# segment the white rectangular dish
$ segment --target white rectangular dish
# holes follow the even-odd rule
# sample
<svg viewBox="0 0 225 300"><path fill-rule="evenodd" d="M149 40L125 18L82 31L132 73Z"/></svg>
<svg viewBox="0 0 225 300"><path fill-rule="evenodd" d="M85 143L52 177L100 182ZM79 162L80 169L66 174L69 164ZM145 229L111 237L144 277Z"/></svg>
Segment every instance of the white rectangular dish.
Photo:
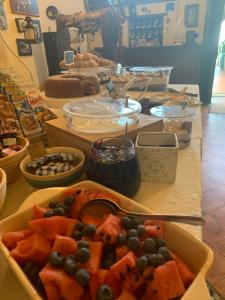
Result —
<svg viewBox="0 0 225 300"><path fill-rule="evenodd" d="M197 299L206 300L211 300L205 281L205 277L213 261L213 255L208 246L174 224L170 223L166 223L165 238L169 248L177 252L188 261L187 262L196 274L196 278L191 285L182 298L182 300L193 300ZM0 240L5 232L22 229L26 227L27 221L31 219L31 207L35 203L45 207L52 200L60 199L62 192L67 188L50 188L35 192L28 197L18 212L12 215L0 222ZM42 299L33 287L20 267L10 255L8 250L0 241L0 251L3 255L20 281L22 286L27 292L29 296L29 299L40 300ZM121 199L121 206L126 209L142 212L150 212L147 208L128 198L123 196L118 193L100 185L90 181L84 181L73 186L74 187L84 187L106 191L113 194ZM23 298L17 298L17 300L22 300ZM12 283L10 282L9 286L12 287Z"/></svg>

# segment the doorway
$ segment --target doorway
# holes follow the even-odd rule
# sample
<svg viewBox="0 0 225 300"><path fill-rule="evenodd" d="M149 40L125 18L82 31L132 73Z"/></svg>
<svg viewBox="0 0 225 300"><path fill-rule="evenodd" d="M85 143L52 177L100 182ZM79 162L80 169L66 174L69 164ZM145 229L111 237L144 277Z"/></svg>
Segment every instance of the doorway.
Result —
<svg viewBox="0 0 225 300"><path fill-rule="evenodd" d="M213 90L213 95L225 94L225 21L224 19L221 26L219 42L218 47L218 54L216 63L214 79Z"/></svg>
<svg viewBox="0 0 225 300"><path fill-rule="evenodd" d="M213 113L225 113L225 21L224 19L221 25L220 35L218 47L218 52L215 69L213 88L210 112Z"/></svg>

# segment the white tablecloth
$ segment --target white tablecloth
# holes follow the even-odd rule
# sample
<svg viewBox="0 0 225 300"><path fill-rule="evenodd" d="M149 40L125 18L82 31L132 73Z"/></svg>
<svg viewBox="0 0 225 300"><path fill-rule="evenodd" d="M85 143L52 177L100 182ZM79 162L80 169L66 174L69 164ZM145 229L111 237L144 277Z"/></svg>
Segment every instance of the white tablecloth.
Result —
<svg viewBox="0 0 225 300"><path fill-rule="evenodd" d="M178 159L177 178L175 184L154 184L142 183L141 187L135 198L135 200L148 207L157 213L167 213L176 214L183 213L201 215L201 137L201 122L200 107L195 107L196 114L194 118L193 126L192 141L190 146L183 150L179 150ZM2 256L0 254L0 264L1 268L0 275L0 291L1 289L0 299L9 300L15 299L20 300L29 299L24 290L10 269ZM24 200L34 189L29 186L21 176L17 181L8 186L6 201L0 215L0 219L1 219L16 211L23 202ZM184 228L197 237L201 239L201 228L188 225L178 225ZM188 86L188 92L194 93L198 93L198 86ZM174 85L170 87L180 90L185 86L182 85Z"/></svg>

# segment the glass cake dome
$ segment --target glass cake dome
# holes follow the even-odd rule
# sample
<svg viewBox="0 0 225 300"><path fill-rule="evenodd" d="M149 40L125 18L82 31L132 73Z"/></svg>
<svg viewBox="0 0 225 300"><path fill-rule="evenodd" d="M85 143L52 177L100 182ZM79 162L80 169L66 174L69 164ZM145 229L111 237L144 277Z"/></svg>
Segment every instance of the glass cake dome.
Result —
<svg viewBox="0 0 225 300"><path fill-rule="evenodd" d="M65 119L68 127L76 131L90 134L99 133L107 133L120 131L124 129L127 122L128 126L138 123L139 119L139 115L141 111L141 107L140 103L136 101L131 99L125 100L124 98L118 99L113 99L109 97L105 97L96 99L94 98L82 99L78 99L68 103L63 106L63 110Z"/></svg>

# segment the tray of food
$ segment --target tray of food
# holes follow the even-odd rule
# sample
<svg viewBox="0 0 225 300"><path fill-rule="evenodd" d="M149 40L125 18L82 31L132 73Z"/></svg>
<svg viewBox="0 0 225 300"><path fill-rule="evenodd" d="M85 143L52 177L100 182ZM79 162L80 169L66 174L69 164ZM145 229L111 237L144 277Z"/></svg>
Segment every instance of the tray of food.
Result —
<svg viewBox="0 0 225 300"><path fill-rule="evenodd" d="M74 62L71 66L70 64L70 68L90 68L88 69L95 68L99 68L109 66L114 66L114 63L110 60L99 57L97 55L90 53L84 53L82 54L78 53L78 54L74 56ZM68 66L65 66L65 64L64 60L59 64L61 68L68 69Z"/></svg>
<svg viewBox="0 0 225 300"><path fill-rule="evenodd" d="M165 222L136 219L125 216L121 217L110 214L93 218L90 214L81 215L80 211L84 204L94 199L110 199L129 211L148 212L150 211L136 202L94 182L84 181L68 189L64 188L54 188L42 190L34 193L25 201L22 208L16 213L0 222L0 250L20 281L21 287L25 289L29 295L30 299L75 299L79 300L88 299L157 299L178 299L186 300L201 299L210 299L205 280L205 276L211 265L213 257L210 249L205 244L174 224Z"/></svg>
<svg viewBox="0 0 225 300"><path fill-rule="evenodd" d="M169 106L175 105L184 104L188 106L199 106L201 103L198 98L194 95L189 94L185 93L172 91L171 92L167 91L169 92L159 93L161 94L155 94L151 95L150 100L158 102L163 102L164 105Z"/></svg>

